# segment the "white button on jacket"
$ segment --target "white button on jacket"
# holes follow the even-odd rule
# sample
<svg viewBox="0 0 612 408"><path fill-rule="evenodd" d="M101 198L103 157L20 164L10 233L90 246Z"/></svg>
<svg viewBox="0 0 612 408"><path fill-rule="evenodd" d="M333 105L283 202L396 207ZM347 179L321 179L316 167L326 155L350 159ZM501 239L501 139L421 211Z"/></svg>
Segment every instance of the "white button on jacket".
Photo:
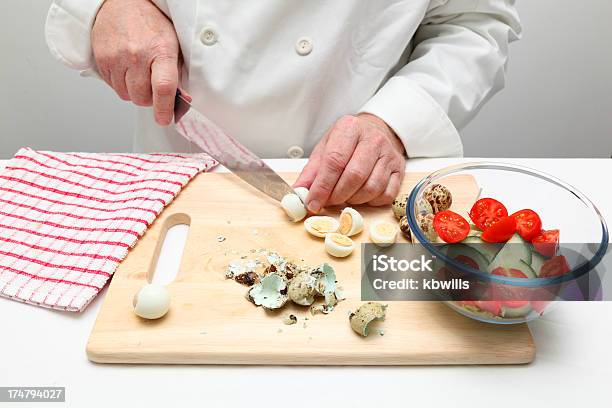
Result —
<svg viewBox="0 0 612 408"><path fill-rule="evenodd" d="M368 112L380 117L397 132L410 157L458 156L462 154L462 144L457 130L466 125L486 100L503 87L509 42L520 36L520 26L513 0L394 0L378 1L356 0L318 2L306 1L265 0L249 2L230 2L218 0L155 0L156 5L174 22L186 64L182 85L193 95L194 105L231 134L263 157L284 157L292 146L301 146L308 155L328 128L342 115ZM55 0L50 8L46 25L46 38L52 54L66 64L87 74L96 74L90 39L90 30L102 0ZM154 123L151 109L139 108L134 147L135 151L196 151L170 127L162 128Z"/></svg>

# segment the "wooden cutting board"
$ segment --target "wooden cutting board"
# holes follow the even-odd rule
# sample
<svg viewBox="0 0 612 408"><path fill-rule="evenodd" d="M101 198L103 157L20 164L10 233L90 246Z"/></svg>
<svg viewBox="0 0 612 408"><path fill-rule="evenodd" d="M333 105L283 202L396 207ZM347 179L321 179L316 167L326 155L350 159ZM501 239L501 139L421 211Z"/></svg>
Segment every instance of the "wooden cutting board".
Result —
<svg viewBox="0 0 612 408"><path fill-rule="evenodd" d="M302 223L291 224L278 204L230 174L205 173L196 177L164 211L120 265L113 278L87 345L87 355L91 361L105 363L248 364L351 365L476 364L512 364L532 362L535 348L527 325L492 325L471 320L458 314L440 302L390 302L384 327L384 336L374 333L367 338L360 337L349 328L348 313L360 305L360 263L359 246L348 259L333 259L325 252L323 242L305 232ZM224 277L226 264L239 257L234 251L243 252L260 248L274 250L289 258L303 258L311 266L330 261L347 298L330 314L311 316L307 308L290 305L279 313L266 311L245 300L246 287ZM164 318L154 321L141 320L132 312L132 298L155 269L156 260L167 229L179 223L188 223L190 227L178 275L169 286L172 298L171 310ZM464 212L475 200L478 188L470 176L454 176L444 181L454 195L453 209ZM389 208L361 207L366 224L376 217L394 218ZM407 174L401 190L408 192L424 174ZM298 323L290 326L283 324L283 317L290 311L298 316ZM359 242L368 242L366 230L355 239ZM283 174L288 181L295 180L296 174ZM217 242L220 235L226 237L225 242Z"/></svg>

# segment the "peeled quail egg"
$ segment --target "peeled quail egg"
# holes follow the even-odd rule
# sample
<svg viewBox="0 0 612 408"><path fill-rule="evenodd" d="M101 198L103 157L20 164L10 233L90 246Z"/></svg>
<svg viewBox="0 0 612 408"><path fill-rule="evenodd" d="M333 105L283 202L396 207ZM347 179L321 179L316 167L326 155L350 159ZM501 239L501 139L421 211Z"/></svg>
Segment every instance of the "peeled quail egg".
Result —
<svg viewBox="0 0 612 408"><path fill-rule="evenodd" d="M395 243L398 231L398 228L396 224L388 221L382 220L372 222L369 229L370 237L371 241L377 245L381 247L386 247L391 245Z"/></svg>
<svg viewBox="0 0 612 408"><path fill-rule="evenodd" d="M298 196L305 205L306 202L306 198L309 192L309 190L305 187L296 187L294 190L295 194L299 195Z"/></svg>
<svg viewBox="0 0 612 408"><path fill-rule="evenodd" d="M304 194L302 193L289 193L284 196L281 201L281 206L285 211L289 217L293 222L297 222L303 219L307 215L307 211L303 201L301 199L299 194Z"/></svg>
<svg viewBox="0 0 612 408"><path fill-rule="evenodd" d="M327 253L335 257L346 257L352 253L354 249L354 244L352 240L348 237L338 233L328 233L325 238L325 248Z"/></svg>
<svg viewBox="0 0 612 408"><path fill-rule="evenodd" d="M312 216L305 220L304 223L305 229L311 234L318 237L325 237L326 233L336 232L339 226L339 222L335 218L327 216Z"/></svg>
<svg viewBox="0 0 612 408"><path fill-rule="evenodd" d="M363 227L363 218L359 212L354 209L350 207L346 207L341 213L339 221L339 225L338 232L346 236L352 236L362 231Z"/></svg>
<svg viewBox="0 0 612 408"><path fill-rule="evenodd" d="M146 319L157 319L163 317L168 312L170 305L170 295L166 286L150 283L142 287L133 299L133 305L135 314Z"/></svg>

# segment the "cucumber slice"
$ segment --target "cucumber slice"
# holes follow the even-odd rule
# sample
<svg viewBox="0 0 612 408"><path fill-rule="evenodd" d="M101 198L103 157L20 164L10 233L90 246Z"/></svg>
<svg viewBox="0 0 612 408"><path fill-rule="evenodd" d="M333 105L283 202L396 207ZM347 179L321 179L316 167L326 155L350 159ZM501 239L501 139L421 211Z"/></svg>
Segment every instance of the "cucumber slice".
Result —
<svg viewBox="0 0 612 408"><path fill-rule="evenodd" d="M532 308L530 303L526 303L525 305L518 307L510 307L506 305L501 305L501 316L505 318L516 318L523 317L527 315L531 312Z"/></svg>
<svg viewBox="0 0 612 408"><path fill-rule="evenodd" d="M447 245L441 248L441 251L451 258L454 259L459 256L464 256L469 258L477 264L480 271L486 271L489 263L485 257L478 251L472 247L461 243L455 244Z"/></svg>
<svg viewBox="0 0 612 408"><path fill-rule="evenodd" d="M468 234L468 237L479 237L482 235L482 231L476 227L476 225L470 223L470 230Z"/></svg>
<svg viewBox="0 0 612 408"><path fill-rule="evenodd" d="M506 243L497 254L487 269L490 273L495 269L499 267L506 268L515 268L524 271L525 267L520 261L530 268L532 257L532 253L529 246L516 232Z"/></svg>
<svg viewBox="0 0 612 408"><path fill-rule="evenodd" d="M484 242L481 238L474 236L469 236L460 243L470 246L475 249L483 255L487 259L488 263L492 262L495 257L500 250L501 246L497 244L490 243Z"/></svg>
<svg viewBox="0 0 612 408"><path fill-rule="evenodd" d="M541 269L543 265L547 260L544 256L536 252L532 252L532 256L531 267L538 276L539 276Z"/></svg>
<svg viewBox="0 0 612 408"><path fill-rule="evenodd" d="M537 274L533 268L527 263L523 260L520 260L520 261L517 268L514 268L522 271L528 278L533 279L537 278Z"/></svg>

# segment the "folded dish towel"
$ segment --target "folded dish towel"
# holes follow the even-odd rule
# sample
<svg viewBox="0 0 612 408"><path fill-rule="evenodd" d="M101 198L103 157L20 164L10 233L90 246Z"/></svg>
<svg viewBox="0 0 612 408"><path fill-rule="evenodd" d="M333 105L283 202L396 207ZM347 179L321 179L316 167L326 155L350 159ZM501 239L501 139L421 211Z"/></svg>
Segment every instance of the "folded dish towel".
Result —
<svg viewBox="0 0 612 408"><path fill-rule="evenodd" d="M130 249L162 210L197 173L213 168L217 163L206 154L185 155L171 154L106 154L45 152L23 148L0 171L0 295L28 303L50 308L69 311L82 311L103 287Z"/></svg>

